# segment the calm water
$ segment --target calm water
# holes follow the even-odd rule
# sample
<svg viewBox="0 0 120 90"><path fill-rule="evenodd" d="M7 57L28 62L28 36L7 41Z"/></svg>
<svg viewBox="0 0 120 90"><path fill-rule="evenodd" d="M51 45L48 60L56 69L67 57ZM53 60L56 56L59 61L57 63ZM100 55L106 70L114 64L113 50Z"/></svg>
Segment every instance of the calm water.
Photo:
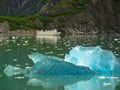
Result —
<svg viewBox="0 0 120 90"><path fill-rule="evenodd" d="M105 49L111 50L116 55L114 56L120 57L120 36L118 35L85 35L67 36L63 36L62 38L58 36L42 36L40 37L28 35L6 35L0 34L0 90L47 90L45 89L50 90L120 90L120 78L118 77L106 77L102 76L96 77L98 76L88 77L51 77L43 78L40 80L36 81L33 83L30 82L32 81L27 79L22 76L10 77L9 79L3 72L4 68L9 64L13 65L14 66L25 68L27 67L31 67L33 64L33 63L27 56L27 55L32 53L33 52L39 52L48 55L52 55L57 56L63 58L65 53L69 53L67 52L73 47L77 45L90 46L96 46L98 45Z"/></svg>

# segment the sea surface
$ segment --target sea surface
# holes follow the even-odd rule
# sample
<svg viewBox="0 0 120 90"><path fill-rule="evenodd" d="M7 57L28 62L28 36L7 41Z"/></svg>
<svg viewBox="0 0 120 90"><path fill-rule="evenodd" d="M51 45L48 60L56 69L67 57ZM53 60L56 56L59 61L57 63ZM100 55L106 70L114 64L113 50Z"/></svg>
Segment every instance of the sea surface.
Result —
<svg viewBox="0 0 120 90"><path fill-rule="evenodd" d="M105 35L107 34L97 35L76 35L56 36L45 36L25 35L12 35L0 34L0 90L120 90L120 77L107 77L103 76L79 77L69 76L71 77L50 77L42 78L38 80L34 79L30 79L26 78L22 75L13 77L7 77L4 73L3 71L7 65L11 65L23 68L28 68L33 66L34 65L32 61L28 57L28 55L34 52L38 52L47 55L51 55L63 58L66 53L69 53L69 50L74 47L79 45L86 46L99 46L104 49L111 50L114 54L116 57L120 57L120 35L118 34L113 34ZM35 82L30 82L33 81Z"/></svg>

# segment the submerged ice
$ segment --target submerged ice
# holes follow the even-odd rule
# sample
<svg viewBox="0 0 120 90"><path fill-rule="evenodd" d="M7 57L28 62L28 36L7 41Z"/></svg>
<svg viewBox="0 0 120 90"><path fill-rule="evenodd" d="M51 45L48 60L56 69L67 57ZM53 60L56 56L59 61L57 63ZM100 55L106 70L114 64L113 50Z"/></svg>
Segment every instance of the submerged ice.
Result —
<svg viewBox="0 0 120 90"><path fill-rule="evenodd" d="M94 75L96 73L98 75L105 75L119 76L120 74L120 64L119 62L120 58L114 56L114 53L113 55L112 51L102 49L98 46L94 47L89 47L77 46L73 48L69 51L69 54L66 54L64 59L58 57L45 55L38 53L33 53L27 56L33 61L34 65L29 69L23 69L9 65L4 69L4 72L8 77L20 74L24 74L26 76L24 77L33 78L40 78L42 76L56 76L71 75L75 76L76 75L83 75L81 76L90 75Z"/></svg>

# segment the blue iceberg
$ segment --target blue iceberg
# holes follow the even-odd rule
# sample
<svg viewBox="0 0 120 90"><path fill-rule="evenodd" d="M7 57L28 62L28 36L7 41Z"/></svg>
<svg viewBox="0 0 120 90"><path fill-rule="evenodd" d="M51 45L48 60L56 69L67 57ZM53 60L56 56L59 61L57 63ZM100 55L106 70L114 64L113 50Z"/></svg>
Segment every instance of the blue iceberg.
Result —
<svg viewBox="0 0 120 90"><path fill-rule="evenodd" d="M37 52L33 53L27 56L33 61L34 64L38 62L41 62L45 60L54 60L63 61L63 59L55 56L50 56L46 55L45 55Z"/></svg>
<svg viewBox="0 0 120 90"><path fill-rule="evenodd" d="M27 56L31 59L32 59L33 63L34 61L34 66L33 64L32 68L27 69L23 69L18 67L16 67L9 65L4 69L4 73L9 77L21 74L24 74L25 77L30 78L40 78L42 76L68 76L66 75L70 76L68 75L76 76L85 75L83 76L90 75L95 75L95 72L88 68L89 67L81 66L77 66L74 64L67 62L66 62L62 59L57 57L44 55L43 54L35 53L31 53L33 54Z"/></svg>
<svg viewBox="0 0 120 90"><path fill-rule="evenodd" d="M115 57L113 53L112 52L112 51L102 49L98 46L94 47L87 47L81 46L77 46L73 48L72 48L69 53L70 54L66 54L65 57L64 61L72 63L78 66L82 66L80 65L88 67L94 71L96 71L94 72L98 75L120 75L120 69L119 69L120 67L119 58Z"/></svg>
<svg viewBox="0 0 120 90"><path fill-rule="evenodd" d="M94 75L96 73L97 75L114 76L119 76L120 74L120 61L119 63L120 58L114 56L114 53L113 55L112 51L102 49L98 46L94 47L90 47L76 46L70 50L69 54L66 54L64 59L58 57L45 55L38 53L33 53L27 56L33 61L34 65L29 69L24 69L16 67L9 65L4 69L4 72L8 77L20 74L24 74L26 76L24 77L33 78L40 78L42 76L57 76L74 75L72 76L81 75Z"/></svg>
<svg viewBox="0 0 120 90"><path fill-rule="evenodd" d="M83 66L77 66L71 63L70 63L63 61L51 60L47 59L49 60L45 60L41 62L37 62L30 70L28 74L25 74L26 77L31 78L38 78L42 76L62 76L66 75L64 76L70 75L75 76L79 75L77 76L82 75L80 76L85 75L83 76L89 75L93 75L95 74L94 71L93 71L87 67Z"/></svg>
<svg viewBox="0 0 120 90"><path fill-rule="evenodd" d="M4 69L4 73L9 77L22 74L25 73L26 73L26 69L23 69L19 67L15 67L11 65L9 65Z"/></svg>

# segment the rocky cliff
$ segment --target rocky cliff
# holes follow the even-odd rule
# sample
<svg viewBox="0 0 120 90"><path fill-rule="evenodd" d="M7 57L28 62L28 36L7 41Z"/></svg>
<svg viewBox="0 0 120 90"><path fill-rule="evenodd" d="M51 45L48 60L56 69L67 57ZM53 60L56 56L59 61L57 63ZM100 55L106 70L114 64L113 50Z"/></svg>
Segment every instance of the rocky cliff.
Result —
<svg viewBox="0 0 120 90"><path fill-rule="evenodd" d="M11 0L13 1L9 0L0 0L1 1L0 6L0 15L15 15L15 16L19 15L17 16L22 15L26 15L33 14L37 13L48 0Z"/></svg>
<svg viewBox="0 0 120 90"><path fill-rule="evenodd" d="M63 14L56 16L56 21L55 25L57 28L61 28L62 27L61 31L65 32L66 33L72 34L85 33L92 33L96 34L103 33L120 32L120 0L71 0L74 2L69 2L62 4L60 5L62 6L54 6L53 10L51 12L52 14L58 12L63 12ZM73 13L71 14L67 13L69 12ZM65 14L66 13L68 14ZM56 24L57 22L57 25Z"/></svg>
<svg viewBox="0 0 120 90"><path fill-rule="evenodd" d="M47 30L55 29L55 28L64 33L69 34L80 34L89 33L96 34L103 33L116 32L120 32L120 0L11 0L13 1L7 0L1 0L0 10L0 14L3 15L26 16L24 17L19 18L9 17L0 17L0 21L2 22L7 21L9 25L10 23L11 29L11 30L14 29L40 29L38 30L44 29L42 30L49 29Z"/></svg>

